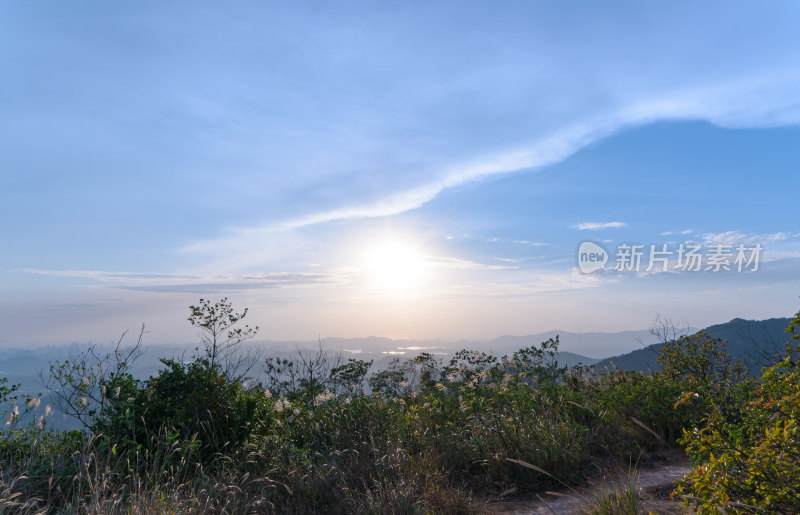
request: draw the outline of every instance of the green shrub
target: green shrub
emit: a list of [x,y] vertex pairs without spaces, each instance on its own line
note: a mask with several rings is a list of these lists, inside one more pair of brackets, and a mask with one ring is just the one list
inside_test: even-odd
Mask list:
[[[687,496],[687,502],[696,502],[701,512],[714,513],[723,510],[800,513],[800,430],[798,423],[800,408],[800,363],[795,361],[800,345],[788,344],[786,359],[766,370],[738,422],[731,424],[722,409],[715,409],[702,428],[684,432],[682,442],[696,466],[676,490],[679,495]],[[795,341],[799,336],[794,332],[800,323],[799,312],[789,327]]]
[[271,406],[264,403],[262,390],[257,387],[246,387],[242,380],[227,378],[218,364],[213,366],[206,359],[198,359],[187,364],[173,360],[161,360],[165,367],[158,375],[140,383],[138,388],[126,398],[124,392],[110,400],[104,416],[94,426],[95,431],[105,435],[110,443],[137,449],[152,441],[151,435],[164,433],[166,446],[178,441],[187,448],[209,455],[235,452],[247,441],[257,420],[266,416]]

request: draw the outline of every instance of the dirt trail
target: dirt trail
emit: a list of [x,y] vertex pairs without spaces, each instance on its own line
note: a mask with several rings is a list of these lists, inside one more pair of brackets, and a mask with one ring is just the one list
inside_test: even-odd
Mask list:
[[[487,513],[500,515],[565,514],[579,514],[584,507],[601,492],[612,492],[626,484],[625,471],[600,475],[589,480],[587,485],[553,492],[542,493],[537,498],[489,503]],[[648,468],[640,467],[637,484],[642,498],[641,506],[644,513],[670,514],[691,513],[679,502],[669,500],[668,495],[674,482],[692,470],[685,456],[672,455],[668,461],[662,462]]]

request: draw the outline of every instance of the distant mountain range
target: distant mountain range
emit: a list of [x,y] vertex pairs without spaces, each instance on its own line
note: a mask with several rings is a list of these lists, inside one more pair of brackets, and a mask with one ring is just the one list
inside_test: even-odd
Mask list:
[[[762,367],[774,361],[774,357],[782,353],[789,336],[785,331],[790,321],[790,318],[773,318],[759,321],[736,318],[726,323],[710,326],[702,331],[713,337],[726,341],[728,353],[734,360],[744,360],[750,373],[758,373]],[[631,352],[598,361],[594,365],[596,371],[607,371],[614,368],[622,370],[642,371],[657,370],[661,368],[656,362],[659,350],[664,347],[662,343],[656,343]]]

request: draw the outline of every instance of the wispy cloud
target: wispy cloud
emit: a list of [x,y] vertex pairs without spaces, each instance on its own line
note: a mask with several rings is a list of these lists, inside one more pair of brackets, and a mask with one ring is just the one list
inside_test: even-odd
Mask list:
[[571,226],[571,228],[582,230],[595,230],[611,228],[616,228],[623,227],[627,225],[625,222],[616,221],[612,222],[606,222],[602,223],[596,222],[586,222],[580,223],[576,225]]
[[509,258],[499,257],[494,257],[493,259],[498,261],[510,263],[516,263],[520,261],[520,259]]
[[[535,171],[562,161],[589,145],[625,129],[665,120],[704,120],[722,127],[776,127],[800,122],[800,73],[764,76],[753,80],[732,80],[725,83],[713,83],[691,89],[663,92],[653,98],[642,98],[616,108],[611,107],[603,112],[565,124],[548,135],[535,140],[526,148],[508,152],[491,154],[474,162],[456,163],[443,169],[428,182],[387,196],[364,202],[353,201],[344,206],[283,220],[270,221],[260,225],[233,229],[226,235],[211,239],[197,241],[181,249],[190,252],[217,253],[219,248],[238,248],[235,259],[228,256],[222,259],[233,259],[238,267],[263,261],[263,246],[258,238],[308,226],[335,221],[392,216],[419,208],[434,199],[445,190],[493,176],[526,170]],[[624,222],[584,222],[574,227],[581,230],[595,230],[624,226]],[[680,232],[689,235],[691,229]]]
[[534,242],[526,240],[512,240],[513,243],[515,243],[523,245],[528,245],[536,247],[546,246],[549,244],[542,242]]
[[691,229],[685,229],[687,230],[676,231],[672,231],[672,230],[661,232],[660,235],[664,236],[676,234],[687,235],[685,234],[690,234],[694,231]]
[[667,93],[655,98],[634,102],[615,111],[572,123],[531,144],[528,148],[501,154],[491,155],[480,161],[457,164],[445,171],[438,180],[385,198],[372,203],[314,214],[285,222],[281,227],[288,228],[341,219],[391,215],[417,208],[436,197],[443,190],[495,175],[530,169],[537,169],[560,162],[586,146],[625,129],[661,120],[703,119],[720,126],[732,128],[751,127],[773,127],[798,123],[800,119],[800,88],[794,89],[800,82],[799,74],[781,74],[755,79],[709,85],[689,90]]
[[159,292],[208,293],[220,293],[236,291],[259,290],[285,287],[333,284],[341,281],[342,277],[332,273],[290,273],[286,272],[262,274],[208,276],[185,274],[169,274],[122,272],[87,270],[58,270],[24,269],[24,272],[33,274],[84,279],[99,282],[123,290],[129,290]]
[[514,269],[518,268],[517,266],[484,264],[464,259],[449,257],[437,257],[429,256],[425,258],[426,264],[430,266],[453,269],[466,270],[493,270]]
[[752,233],[746,233],[736,230],[732,230],[719,233],[707,233],[702,236],[703,241],[708,244],[714,243],[723,244],[753,244],[757,243],[766,244],[773,243],[799,236],[788,232],[780,232],[760,234]]
[[509,240],[501,238],[496,237],[492,237],[485,240],[491,243],[512,243],[522,245],[537,247],[547,246],[549,244],[542,242],[538,242],[526,240],[517,239],[513,240]]
[[189,279],[195,277],[190,275],[178,274],[154,273],[124,272],[89,270],[47,270],[31,268],[22,269],[23,272],[32,274],[53,276],[60,277],[71,277],[76,278],[91,279],[103,282],[127,282],[159,280]]
[[575,269],[569,269],[553,270],[521,269],[513,274],[505,277],[498,275],[488,282],[484,280],[477,282],[464,281],[444,285],[436,291],[435,295],[442,298],[465,299],[478,297],[482,299],[515,299],[539,295],[543,293],[562,292],[599,287],[606,284],[619,282],[620,278],[617,274],[584,274]]

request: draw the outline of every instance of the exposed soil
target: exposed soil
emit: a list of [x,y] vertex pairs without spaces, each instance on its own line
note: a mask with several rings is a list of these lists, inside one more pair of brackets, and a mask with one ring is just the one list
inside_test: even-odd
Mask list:
[[[551,514],[578,514],[585,510],[592,500],[604,492],[613,492],[627,484],[628,467],[617,464],[604,465],[604,471],[591,478],[582,486],[542,493],[533,497],[512,499],[487,504],[487,513],[508,515]],[[638,488],[641,498],[641,513],[670,514],[694,513],[681,502],[670,499],[669,495],[675,482],[691,471],[691,467],[684,454],[679,451],[669,451],[646,456],[639,461],[638,478],[634,483]]]

